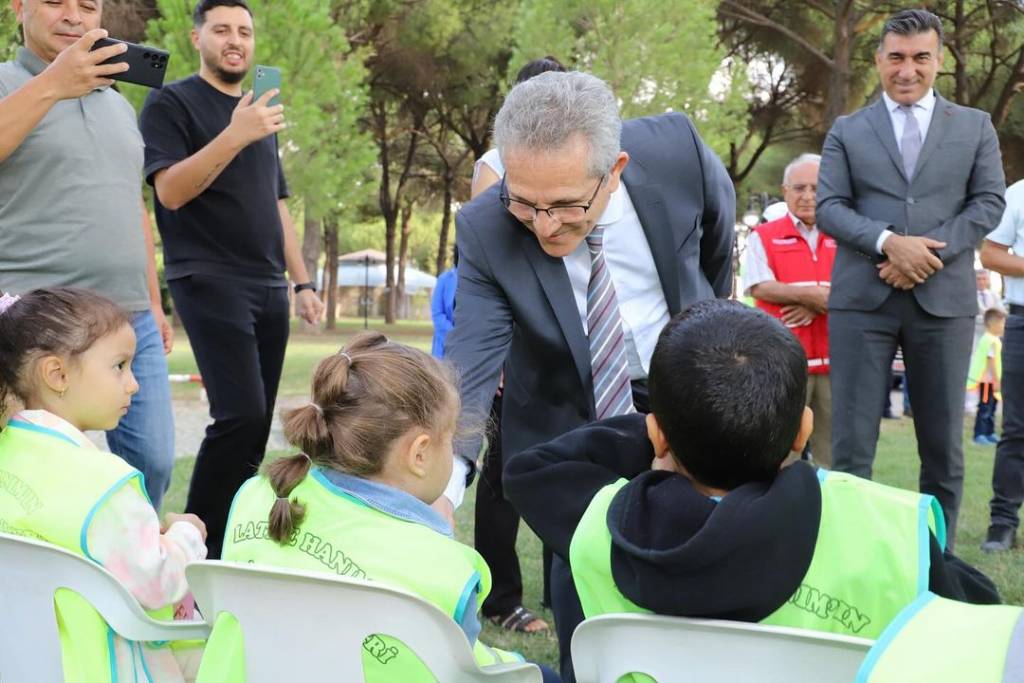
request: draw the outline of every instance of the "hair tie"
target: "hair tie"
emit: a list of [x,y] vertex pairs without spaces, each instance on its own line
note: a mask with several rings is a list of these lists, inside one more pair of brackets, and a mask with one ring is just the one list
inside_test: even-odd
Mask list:
[[322,416],[324,415],[324,411],[323,408],[316,403],[311,401],[308,405],[312,407]]
[[339,351],[338,355],[348,360],[350,366],[352,365],[353,361],[352,357],[346,352],[344,351]]
[[20,300],[21,296],[6,294],[0,297],[0,315],[4,314],[8,309]]
[[288,496],[278,496],[276,501],[284,501],[289,503],[290,505],[290,497]]
[[310,465],[314,464],[311,458],[307,453],[301,452],[297,455],[300,455],[306,458]]

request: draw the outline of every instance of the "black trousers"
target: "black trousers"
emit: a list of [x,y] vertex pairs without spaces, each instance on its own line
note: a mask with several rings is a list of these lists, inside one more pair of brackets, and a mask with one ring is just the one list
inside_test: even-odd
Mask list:
[[194,275],[168,282],[175,305],[189,338],[209,399],[213,423],[209,425],[199,450],[189,490],[186,511],[201,517],[208,529],[208,558],[220,559],[230,505],[240,485],[255,474],[264,456],[289,333],[289,304],[286,286],[273,287],[206,275]]
[[1018,306],[1013,305],[1006,321],[1002,354],[1002,369],[1001,386],[1004,403],[1003,408],[1003,431],[996,450],[992,479],[993,495],[990,505],[992,524],[1008,526],[1015,529],[1019,526],[1019,511],[1024,499],[1024,313]]
[[481,606],[483,617],[503,617],[522,604],[523,587],[519,560],[516,550],[516,543],[520,519],[518,512],[504,496],[502,482],[501,415],[502,398],[496,395],[492,404],[487,435],[489,446],[484,458],[476,493],[474,533],[474,546],[487,563],[492,573],[492,590]]

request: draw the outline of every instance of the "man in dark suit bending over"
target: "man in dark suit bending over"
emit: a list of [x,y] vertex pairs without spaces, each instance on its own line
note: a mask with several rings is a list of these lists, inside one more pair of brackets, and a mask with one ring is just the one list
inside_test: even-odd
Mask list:
[[[647,408],[646,376],[657,335],[670,317],[697,301],[730,294],[735,200],[733,186],[719,159],[707,148],[686,116],[676,113],[621,122],[615,97],[606,83],[588,74],[551,72],[517,85],[509,94],[495,121],[495,141],[507,171],[503,180],[462,208],[457,217],[457,238],[460,260],[455,326],[446,341],[446,355],[460,372],[463,411],[485,416],[507,355],[503,409],[503,449],[508,463],[518,452],[594,420]],[[553,605],[566,675],[569,637],[582,616],[564,564],[556,557],[552,571]],[[456,466],[448,500],[459,503],[465,467]],[[474,444],[467,444],[459,454],[472,457]]]

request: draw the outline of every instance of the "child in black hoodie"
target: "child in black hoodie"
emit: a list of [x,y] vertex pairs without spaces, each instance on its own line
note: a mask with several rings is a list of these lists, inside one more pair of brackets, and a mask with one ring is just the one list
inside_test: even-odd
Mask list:
[[803,462],[779,469],[790,451],[801,451],[811,431],[812,415],[805,405],[806,357],[797,339],[774,318],[731,301],[701,301],[671,320],[661,333],[651,361],[648,384],[652,414],[620,416],[581,427],[550,442],[519,453],[505,464],[505,494],[544,542],[569,562],[586,617],[608,612],[649,611],[661,614],[770,623],[876,638],[896,613],[926,589],[952,599],[981,603],[998,603],[999,596],[990,579],[945,551],[942,512],[934,498],[815,468]]

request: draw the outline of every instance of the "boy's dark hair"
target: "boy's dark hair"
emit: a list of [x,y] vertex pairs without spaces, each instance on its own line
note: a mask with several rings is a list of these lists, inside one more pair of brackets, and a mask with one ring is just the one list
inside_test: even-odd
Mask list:
[[47,355],[63,356],[74,363],[75,357],[86,351],[100,338],[118,331],[122,326],[131,324],[129,314],[107,298],[86,290],[70,288],[50,288],[31,291],[0,314],[0,415],[4,415],[9,407],[7,402],[12,396],[24,403],[33,391],[32,368],[35,361]]
[[678,462],[701,484],[730,490],[748,482],[771,480],[790,451],[800,426],[805,403],[807,372],[807,357],[796,337],[775,318],[734,301],[710,300],[698,302],[672,319],[661,332],[651,360],[648,384],[651,408]]
[[891,33],[903,36],[908,36],[926,33],[932,29],[936,32],[938,39],[938,46],[940,53],[942,48],[944,35],[941,21],[938,16],[924,9],[907,9],[896,13],[889,17],[883,27],[879,42],[879,48],[880,52],[886,36]]
[[1003,311],[997,308],[990,308],[985,311],[983,315],[983,321],[986,326],[988,326],[999,320],[1004,320],[1007,318],[1007,314]]
[[554,57],[549,55],[542,58],[534,60],[523,66],[517,74],[515,82],[517,84],[521,83],[542,73],[551,71],[558,72],[566,72],[565,67]]
[[205,24],[207,12],[217,7],[240,7],[246,10],[253,17],[253,12],[245,0],[199,0],[196,4],[193,14],[193,22],[195,27],[198,28]]

